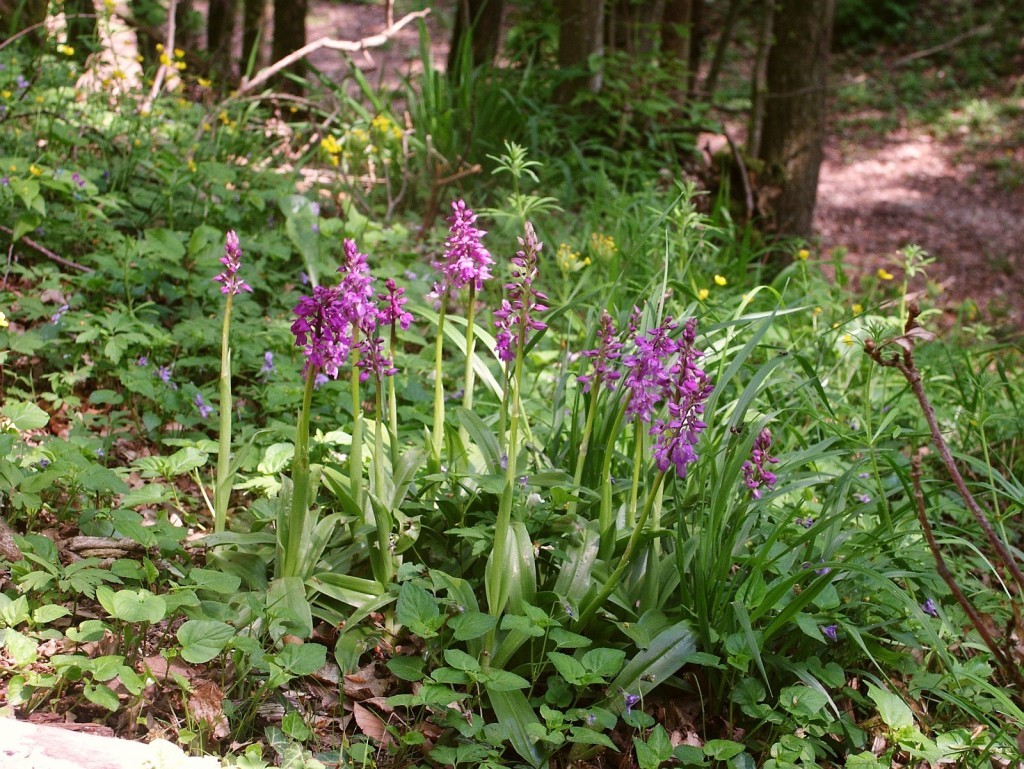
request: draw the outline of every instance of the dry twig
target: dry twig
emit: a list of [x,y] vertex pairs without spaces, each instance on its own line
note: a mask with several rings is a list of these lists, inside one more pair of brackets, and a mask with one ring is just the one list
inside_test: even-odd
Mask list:
[[325,48],[353,53],[383,45],[412,21],[426,17],[431,12],[428,8],[420,11],[409,13],[379,34],[367,37],[357,41],[349,41],[330,38],[321,38],[312,42],[274,63],[260,70],[251,79],[243,78],[235,94],[236,97],[244,95],[263,85],[277,73],[318,50]]

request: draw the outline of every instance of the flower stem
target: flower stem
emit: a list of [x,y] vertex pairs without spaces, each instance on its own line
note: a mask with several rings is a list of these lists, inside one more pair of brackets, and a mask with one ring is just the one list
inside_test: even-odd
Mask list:
[[221,351],[221,361],[219,383],[219,443],[216,481],[214,495],[214,533],[220,533],[225,530],[228,504],[230,499],[231,481],[230,461],[231,457],[232,405],[231,370],[231,354],[229,343],[230,322],[233,294],[227,294],[222,328]]
[[310,479],[309,444],[309,431],[310,409],[315,379],[317,372],[312,365],[307,372],[303,398],[296,429],[294,456],[292,467],[293,494],[287,528],[287,539],[283,561],[279,569],[280,577],[298,576],[305,522],[308,511]]
[[473,366],[474,344],[475,346],[474,327],[475,295],[476,287],[472,281],[469,285],[469,291],[467,317],[465,373],[464,380],[463,406],[467,411],[471,411],[473,407],[474,371]]
[[605,581],[601,591],[581,610],[579,619],[576,624],[581,628],[585,627],[589,621],[620,583],[621,577],[632,561],[632,557],[653,507],[666,473],[662,471],[658,471],[647,497],[644,507],[629,539],[617,566]]
[[435,463],[440,464],[441,447],[443,443],[445,411],[442,368],[443,360],[443,350],[444,324],[448,294],[447,288],[441,298],[441,305],[439,313],[435,354],[435,389],[432,440],[432,452]]
[[360,388],[360,370],[354,364],[351,368],[351,390],[353,421],[351,442],[349,458],[349,471],[350,493],[357,509],[362,510],[362,453],[363,430]]

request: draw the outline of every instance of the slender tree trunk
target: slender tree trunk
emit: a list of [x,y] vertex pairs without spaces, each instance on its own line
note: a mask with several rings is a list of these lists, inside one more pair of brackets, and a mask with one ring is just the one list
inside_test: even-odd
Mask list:
[[232,44],[236,23],[237,0],[210,0],[207,21],[207,48],[211,73],[215,75],[220,83],[229,82],[232,78]]
[[[306,28],[305,23],[308,7],[308,0],[274,0],[273,6],[274,16],[274,32],[272,48],[272,61],[277,61],[306,45]],[[282,77],[279,87],[286,92],[295,93],[302,89],[293,81]],[[305,64],[301,60],[285,71],[302,77],[305,71]]]
[[[591,56],[604,54],[604,29],[605,17],[603,0],[559,0],[559,38],[558,65],[564,69],[585,69]],[[580,90],[585,88],[595,93],[600,90],[602,82],[600,71],[587,75],[582,75],[565,81],[556,93],[560,101],[567,102]]]
[[760,19],[753,73],[751,79],[751,107],[746,152],[749,157],[759,157],[764,117],[765,99],[767,91],[767,64],[768,54],[771,48],[775,4],[773,0],[760,0],[759,7]]
[[760,158],[764,161],[769,185],[767,199],[767,229],[773,233],[805,237],[810,235],[825,134],[827,77],[835,0],[777,0],[775,12],[775,42],[770,51],[767,66],[767,91]]
[[711,99],[717,86],[717,80],[722,68],[727,50],[730,43],[745,0],[730,0],[726,15],[709,72],[703,88],[704,93]]
[[693,18],[694,0],[666,0],[662,16],[661,49],[666,64],[672,60],[681,61],[689,65],[691,43],[693,31],[692,26]]
[[447,70],[450,76],[458,76],[460,71],[459,58],[463,53],[464,46],[469,45],[472,67],[488,66],[492,64],[497,53],[500,41],[501,24],[504,7],[504,0],[458,0],[455,21],[449,53]]
[[616,49],[625,51],[632,56],[648,56],[656,50],[665,9],[666,0],[647,0],[640,4],[627,0],[618,0],[614,17],[614,32],[610,29],[606,39],[614,44]]
[[178,0],[175,10],[175,47],[183,50],[190,54],[194,53],[199,48],[199,33],[201,29],[201,18],[195,9],[193,0]]
[[64,9],[66,16],[68,44],[74,49],[74,59],[84,65],[89,55],[98,49],[97,35],[96,9],[92,0],[65,0]]
[[266,26],[266,0],[243,0],[243,40],[242,45],[241,68],[243,72],[256,71],[260,68],[261,60],[259,49],[265,40],[264,33]]

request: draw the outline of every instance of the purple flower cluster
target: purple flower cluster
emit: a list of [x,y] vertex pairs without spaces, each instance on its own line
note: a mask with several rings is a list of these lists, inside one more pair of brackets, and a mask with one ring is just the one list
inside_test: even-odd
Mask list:
[[414,317],[404,309],[407,299],[404,295],[405,289],[397,287],[393,279],[389,278],[385,280],[386,293],[381,293],[377,295],[382,304],[378,314],[379,322],[383,325],[399,325],[403,330],[408,329]]
[[219,260],[224,266],[225,270],[212,279],[221,284],[221,293],[227,295],[234,295],[244,292],[250,292],[254,289],[236,275],[240,267],[242,253],[237,234],[233,231],[228,231],[226,235],[225,255]]
[[343,275],[340,284],[334,287],[315,286],[312,296],[302,296],[294,310],[296,318],[291,327],[297,345],[303,347],[306,360],[305,374],[315,369],[317,379],[322,375],[336,379],[340,369],[347,361],[354,348],[360,352],[361,379],[367,379],[371,374],[379,378],[396,373],[396,369],[382,351],[383,341],[376,334],[379,322],[397,320],[405,329],[413,318],[403,310],[402,290],[389,285],[390,299],[384,308],[378,308],[373,291],[373,277],[370,273],[366,255],[359,252],[354,241],[348,238],[345,242],[345,262],[337,271]]
[[744,462],[742,467],[744,482],[755,499],[760,499],[762,495],[762,485],[769,489],[773,488],[777,479],[775,474],[766,469],[765,465],[777,463],[778,459],[770,456],[769,452],[773,438],[768,428],[764,428],[755,439],[750,459]]
[[205,402],[201,394],[197,392],[194,398],[193,402],[199,412],[201,419],[207,419],[214,409]]
[[662,386],[662,395],[667,402],[668,420],[657,419],[651,424],[650,433],[655,439],[653,454],[659,470],[666,473],[672,466],[680,478],[686,478],[687,466],[698,459],[695,449],[701,432],[708,426],[701,419],[706,401],[713,391],[713,386],[705,372],[695,364],[702,353],[694,345],[696,334],[696,318],[691,318],[684,324],[682,336],[674,344],[675,356]]
[[452,289],[457,290],[471,283],[477,291],[482,290],[483,282],[491,277],[490,267],[493,263],[493,259],[481,241],[486,232],[475,227],[476,215],[468,208],[463,200],[452,202],[452,214],[448,219],[450,227],[443,260],[438,262],[434,262],[433,266],[442,273],[442,284],[439,288],[438,295]]
[[598,347],[581,352],[583,356],[593,361],[593,373],[588,375],[581,375],[576,378],[583,386],[583,392],[590,391],[592,384],[603,385],[613,389],[615,382],[622,374],[614,368],[614,362],[619,359],[623,345],[616,337],[612,316],[604,309],[599,322],[599,328],[597,333]]
[[523,346],[528,329],[538,331],[547,328],[546,324],[534,317],[534,313],[545,312],[548,308],[543,302],[547,300],[546,295],[536,290],[532,285],[538,274],[538,257],[544,245],[537,238],[532,224],[527,222],[525,226],[525,237],[518,239],[522,248],[512,259],[511,281],[504,286],[508,293],[507,298],[502,300],[501,307],[493,313],[497,330],[496,345],[499,358],[505,362],[514,361],[518,350]]

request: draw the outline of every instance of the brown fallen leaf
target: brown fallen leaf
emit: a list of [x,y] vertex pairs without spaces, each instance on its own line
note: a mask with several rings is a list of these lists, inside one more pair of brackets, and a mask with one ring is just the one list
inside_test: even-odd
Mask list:
[[188,709],[193,718],[205,724],[210,731],[210,735],[217,740],[224,739],[229,733],[229,726],[228,721],[223,712],[223,692],[217,684],[211,681],[202,681],[195,685],[188,699]]
[[385,746],[393,744],[395,740],[386,727],[386,723],[373,711],[358,703],[353,703],[353,716],[362,733]]

